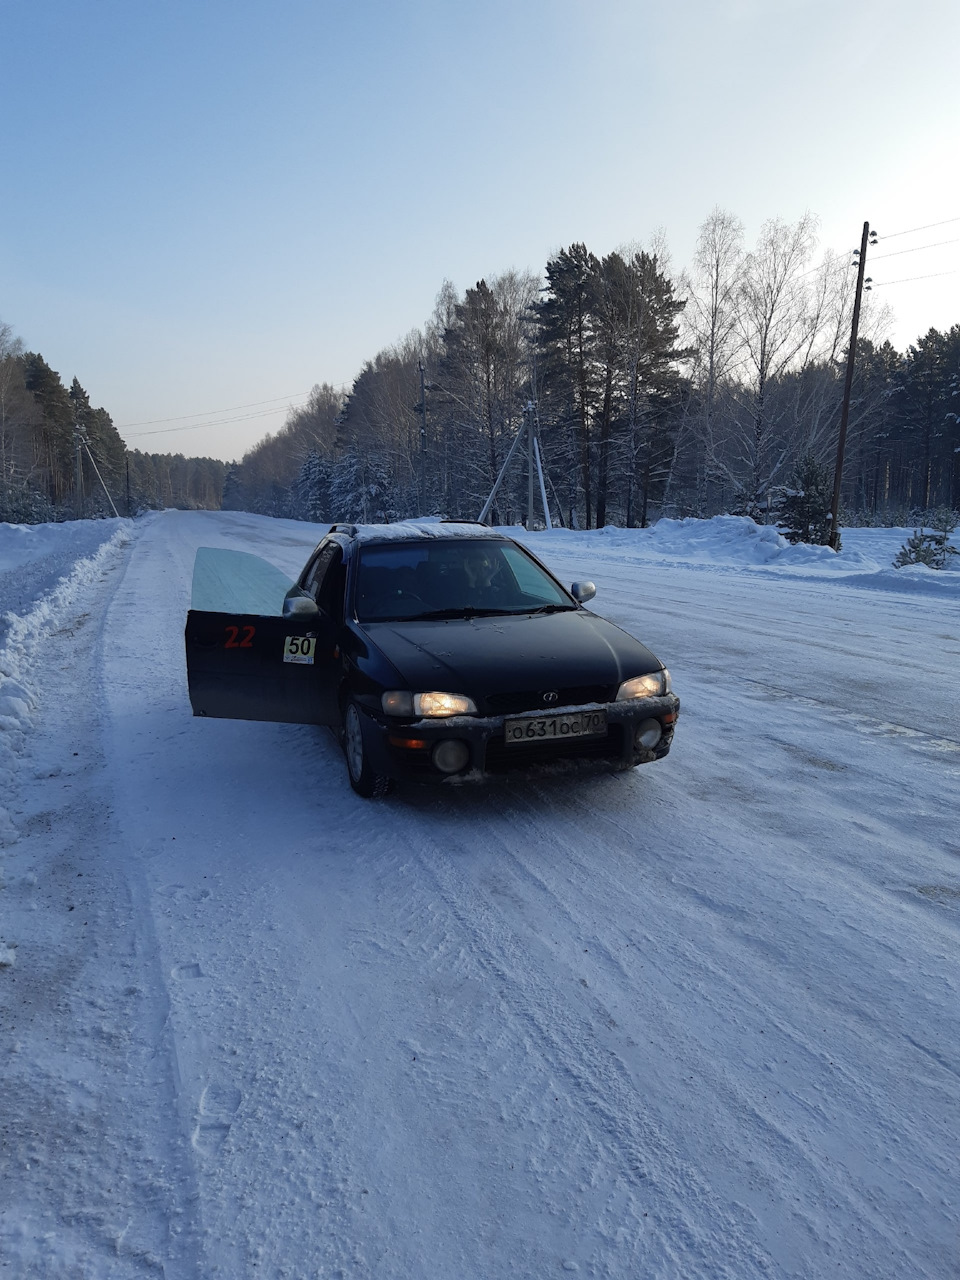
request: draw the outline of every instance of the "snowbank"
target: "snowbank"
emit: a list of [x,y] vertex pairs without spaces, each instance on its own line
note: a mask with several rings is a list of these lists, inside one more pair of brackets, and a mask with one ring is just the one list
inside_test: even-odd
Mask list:
[[[54,628],[68,626],[74,621],[71,606],[81,588],[94,580],[115,554],[131,540],[133,521],[121,520],[28,526],[0,525],[0,577],[3,641],[0,651],[0,799],[8,800],[24,735],[32,728],[37,703],[33,677],[43,639]],[[0,802],[0,845],[12,843],[18,835],[5,803]],[[32,605],[22,614],[9,610],[26,597]],[[11,583],[16,584],[13,599],[8,593]],[[81,554],[90,547],[96,548],[90,556]]]
[[504,530],[549,556],[551,547],[588,553],[606,561],[630,560],[681,564],[685,567],[707,566],[759,571],[806,578],[822,576],[834,580],[842,577],[847,585],[876,590],[960,596],[960,565],[939,571],[918,565],[895,570],[891,564],[912,530],[898,528],[842,529],[842,551],[837,554],[828,547],[789,543],[774,526],[760,526],[747,517],[724,515],[707,519],[662,519],[647,529],[626,529],[612,526],[590,531],[559,529],[530,535],[521,527]]
[[[131,522],[112,519],[108,520],[86,520],[30,525],[0,524],[0,616],[11,612],[21,615],[71,573],[78,559],[94,555],[101,546],[112,538],[120,526]],[[4,625],[0,619],[0,643],[5,635]]]

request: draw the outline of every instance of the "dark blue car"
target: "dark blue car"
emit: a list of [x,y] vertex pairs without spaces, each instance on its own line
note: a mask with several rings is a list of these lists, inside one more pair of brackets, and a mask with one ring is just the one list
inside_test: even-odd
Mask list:
[[189,688],[194,715],[329,725],[341,736],[352,788],[364,797],[383,795],[393,779],[445,780],[573,760],[596,760],[620,770],[662,758],[669,750],[680,705],[663,664],[639,641],[583,606],[596,592],[589,581],[564,587],[537,558],[515,541],[480,525],[442,521],[372,526],[334,525],[313,553],[295,585],[272,567],[247,553],[200,549],[185,637]]

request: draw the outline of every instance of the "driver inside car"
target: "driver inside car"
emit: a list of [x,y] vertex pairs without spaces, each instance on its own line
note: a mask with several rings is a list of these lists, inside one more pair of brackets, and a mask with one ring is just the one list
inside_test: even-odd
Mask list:
[[469,585],[474,590],[485,590],[491,587],[498,568],[488,550],[482,547],[468,547],[464,553],[464,567]]
[[511,608],[517,604],[517,588],[498,551],[485,546],[467,547],[462,554],[463,572],[465,576],[467,595],[465,605],[483,609]]

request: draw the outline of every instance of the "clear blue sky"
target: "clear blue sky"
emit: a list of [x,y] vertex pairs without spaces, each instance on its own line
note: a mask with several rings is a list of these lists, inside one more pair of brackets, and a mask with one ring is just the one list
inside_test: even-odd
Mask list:
[[[365,360],[426,320],[445,277],[462,289],[509,268],[541,270],[556,249],[581,240],[598,254],[664,231],[677,270],[690,262],[699,225],[718,204],[741,217],[751,240],[765,219],[819,215],[822,247],[842,251],[857,245],[865,218],[884,235],[946,222],[879,247],[870,267],[897,319],[890,336],[901,348],[928,328],[960,322],[960,244],[882,259],[879,255],[960,238],[958,161],[960,6],[953,0],[901,4],[806,0],[696,0],[674,5],[637,0],[481,0],[473,5],[435,0],[189,0],[6,0],[2,17],[3,192],[0,198],[0,316],[68,382],[75,374],[133,447],[237,458],[317,382],[349,384]],[[197,430],[166,430],[229,417],[239,420]]]

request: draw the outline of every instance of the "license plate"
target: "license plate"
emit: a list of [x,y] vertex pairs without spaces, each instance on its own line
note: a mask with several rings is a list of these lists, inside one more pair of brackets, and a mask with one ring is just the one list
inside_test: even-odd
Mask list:
[[565,713],[551,716],[506,720],[505,725],[506,745],[523,745],[538,742],[558,741],[589,736],[603,736],[607,731],[607,716],[604,710]]

